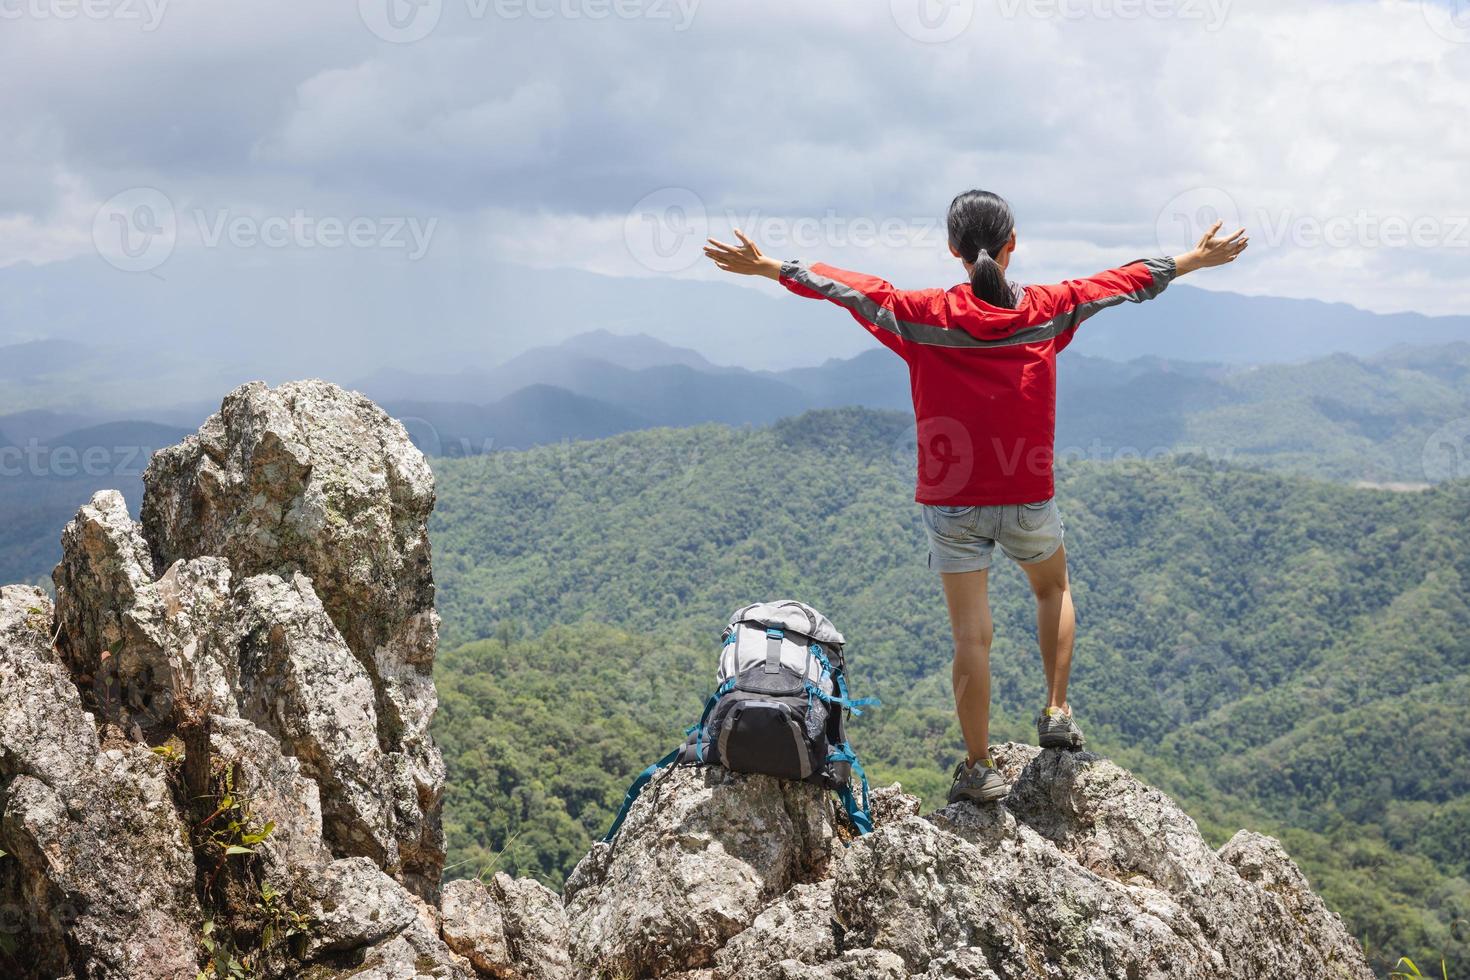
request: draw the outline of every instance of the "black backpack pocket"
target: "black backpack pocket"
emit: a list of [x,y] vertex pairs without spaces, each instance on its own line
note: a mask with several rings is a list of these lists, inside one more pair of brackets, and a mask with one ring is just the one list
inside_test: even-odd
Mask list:
[[785,778],[805,780],[822,767],[814,758],[805,731],[805,700],[773,698],[736,691],[726,696],[717,709],[712,737],[717,761],[730,771],[765,774]]

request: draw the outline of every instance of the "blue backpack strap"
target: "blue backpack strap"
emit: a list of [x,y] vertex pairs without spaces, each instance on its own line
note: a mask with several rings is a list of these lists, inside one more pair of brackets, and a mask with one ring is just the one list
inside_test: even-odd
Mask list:
[[852,711],[854,715],[862,715],[860,706],[867,705],[881,705],[881,700],[876,697],[868,697],[853,699],[846,696],[845,686],[840,686],[840,695],[832,695],[828,694],[809,681],[806,684],[809,695],[814,695],[825,702],[847,708]]
[[837,792],[849,820],[860,835],[870,833],[873,829],[869,797],[869,789],[864,770],[860,762],[848,743],[844,742],[828,755],[827,762],[844,761],[849,763],[852,769],[859,777],[862,793],[862,801],[860,806],[849,783],[841,787]]
[[617,832],[633,804],[657,771],[673,764],[678,758],[684,746],[681,745],[641,772],[631,785],[615,818],[603,841],[610,842]]
[[686,735],[698,733],[695,740],[696,758],[698,762],[704,763],[704,752],[706,743],[705,728],[710,715],[718,701],[736,685],[736,679],[731,677],[718,687],[714,693],[708,698],[699,722],[685,730]]
[[[609,842],[615,835],[633,804],[657,771],[674,764],[688,745],[687,741],[641,772],[631,785],[609,831],[602,840]],[[703,763],[704,745],[704,728],[716,703],[735,686],[735,678],[730,678],[718,688],[707,700],[699,722],[685,730],[686,736],[698,733],[695,743],[696,760]]]

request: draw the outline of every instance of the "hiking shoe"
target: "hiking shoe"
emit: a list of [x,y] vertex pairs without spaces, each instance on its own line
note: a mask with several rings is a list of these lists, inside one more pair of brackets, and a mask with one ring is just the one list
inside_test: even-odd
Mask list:
[[1055,748],[1080,749],[1085,743],[1085,738],[1071,715],[1061,708],[1046,708],[1037,720],[1038,743],[1043,748]]
[[962,761],[956,766],[953,784],[948,794],[948,802],[953,803],[963,799],[975,802],[987,802],[996,800],[1006,796],[1009,791],[1009,785],[988,760],[971,766]]

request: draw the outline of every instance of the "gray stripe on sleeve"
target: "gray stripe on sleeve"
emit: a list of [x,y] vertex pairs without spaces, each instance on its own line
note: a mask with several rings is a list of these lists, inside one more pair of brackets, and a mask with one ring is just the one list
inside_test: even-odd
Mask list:
[[1071,329],[1100,310],[1124,302],[1141,302],[1157,296],[1175,276],[1174,259],[1167,258],[1136,260],[1126,265],[1144,263],[1155,279],[1152,285],[1133,292],[1084,303],[1043,323],[1021,329],[1007,337],[990,340],[978,339],[963,330],[902,320],[891,310],[873,300],[857,289],[834,279],[814,273],[805,263],[789,260],[782,263],[781,275],[852,311],[868,322],[907,341],[923,345],[953,348],[990,348],[1029,344],[1051,339]]

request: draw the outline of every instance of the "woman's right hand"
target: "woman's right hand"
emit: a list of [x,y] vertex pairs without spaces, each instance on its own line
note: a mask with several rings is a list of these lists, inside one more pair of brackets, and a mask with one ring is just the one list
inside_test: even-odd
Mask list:
[[1194,249],[1175,258],[1176,266],[1176,276],[1186,274],[1197,269],[1219,266],[1232,262],[1249,246],[1243,227],[1228,237],[1216,237],[1223,225],[1223,221],[1217,221],[1211,229],[1204,234]]

